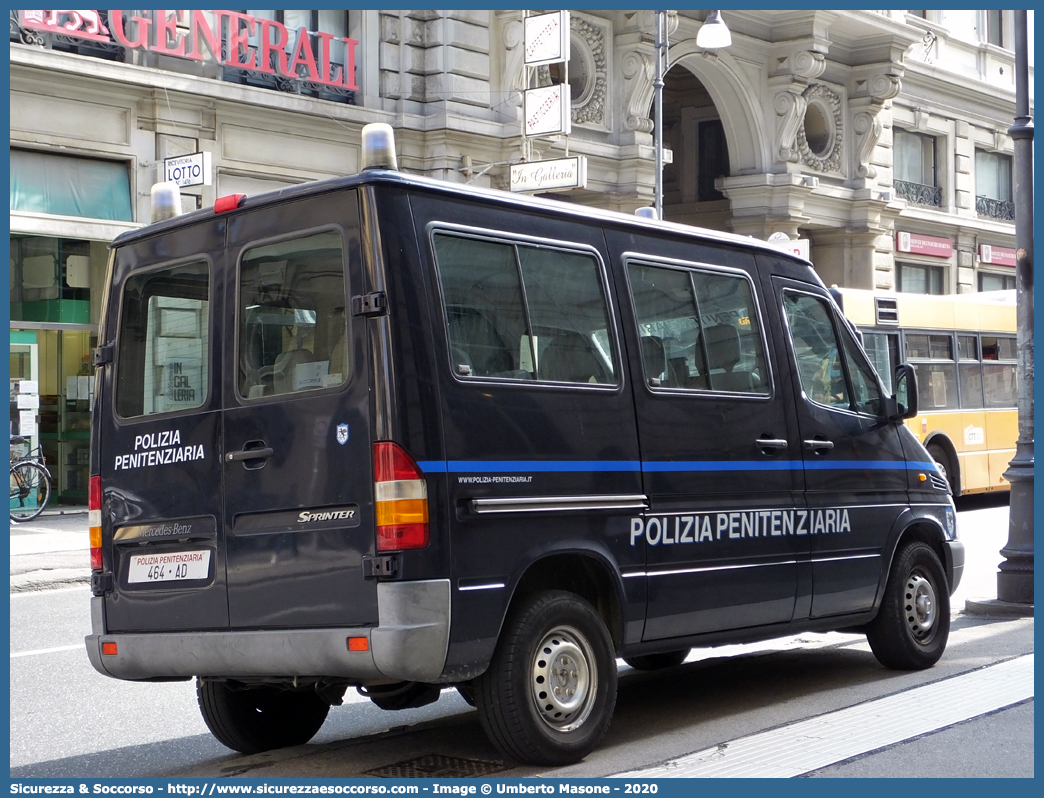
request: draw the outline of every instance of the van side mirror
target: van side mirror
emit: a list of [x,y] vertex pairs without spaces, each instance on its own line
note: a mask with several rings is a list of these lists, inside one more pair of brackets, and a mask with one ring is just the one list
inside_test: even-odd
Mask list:
[[896,409],[896,419],[905,419],[915,417],[918,413],[918,395],[915,372],[913,366],[906,364],[902,364],[897,367],[895,374],[895,392],[894,397]]

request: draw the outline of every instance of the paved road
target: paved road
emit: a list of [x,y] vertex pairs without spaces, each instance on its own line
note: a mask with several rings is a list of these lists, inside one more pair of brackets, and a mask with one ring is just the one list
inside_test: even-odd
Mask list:
[[[134,684],[107,679],[94,672],[83,653],[82,638],[89,628],[87,587],[77,584],[56,589],[22,591],[11,595],[11,776],[335,776],[386,775],[389,764],[406,762],[414,770],[434,761],[446,768],[495,769],[500,758],[483,737],[474,711],[452,690],[428,708],[385,713],[353,693],[336,709],[311,745],[250,757],[237,756],[214,741],[200,718],[191,684]],[[507,768],[496,776],[602,776],[657,766],[773,729],[797,728],[797,723],[948,679],[1033,652],[1033,619],[999,619],[957,614],[946,657],[931,671],[916,674],[891,672],[879,667],[861,636],[808,634],[760,645],[723,647],[694,653],[680,668],[653,676],[621,667],[620,695],[615,720],[603,745],[583,763],[562,769]],[[1010,708],[965,720],[876,751],[872,749],[813,771],[807,776],[1031,776],[1033,772],[1033,699]],[[84,572],[87,517],[45,518],[12,530],[12,578],[40,586],[50,577],[66,578],[65,570]],[[1006,507],[988,499],[960,505],[959,524],[969,555],[969,570],[953,605],[959,610],[965,598],[995,597],[997,552],[1006,539]]]

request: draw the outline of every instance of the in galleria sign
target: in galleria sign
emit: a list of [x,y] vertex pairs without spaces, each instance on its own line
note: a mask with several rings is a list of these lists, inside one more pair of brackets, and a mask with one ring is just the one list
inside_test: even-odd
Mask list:
[[[311,33],[304,27],[291,31],[278,21],[256,18],[248,14],[226,10],[207,11],[191,10],[141,12],[144,16],[130,15],[118,10],[109,11],[107,28],[97,10],[20,11],[22,26],[26,28],[181,58],[200,61],[209,57],[224,66],[351,90],[358,90],[355,80],[355,51],[358,41],[350,38],[339,38],[324,32]],[[331,43],[344,42],[345,54],[343,66],[331,63]],[[253,37],[257,45],[250,45]]]

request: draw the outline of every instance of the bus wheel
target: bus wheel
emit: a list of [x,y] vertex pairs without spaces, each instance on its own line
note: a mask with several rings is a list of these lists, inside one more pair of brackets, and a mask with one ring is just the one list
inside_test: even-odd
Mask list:
[[950,487],[951,494],[957,495],[953,481],[956,475],[950,464],[950,458],[946,451],[940,446],[936,444],[929,444],[926,448],[935,463]]
[[867,628],[867,639],[876,658],[886,667],[898,670],[918,670],[930,667],[940,659],[946,647],[950,623],[949,591],[941,563],[932,548],[922,542],[912,542],[897,554],[890,573],[879,613]]
[[484,731],[499,751],[520,762],[541,765],[562,765],[578,762],[595,748],[608,728],[616,702],[617,675],[613,645],[605,625],[589,603],[574,594],[558,591],[545,591],[526,598],[509,619],[486,673],[474,680],[476,704]]
[[291,691],[269,686],[246,688],[238,688],[223,682],[197,679],[197,699],[204,721],[214,736],[224,745],[243,754],[252,754],[274,749],[304,744],[310,740],[323,724],[329,711],[329,704],[313,691]]
[[625,663],[635,669],[651,671],[669,668],[677,666],[684,662],[689,653],[690,649],[685,649],[680,651],[656,653],[623,658]]

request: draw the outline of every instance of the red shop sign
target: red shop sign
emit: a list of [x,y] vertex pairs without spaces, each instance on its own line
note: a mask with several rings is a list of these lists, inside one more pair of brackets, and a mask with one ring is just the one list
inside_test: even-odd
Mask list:
[[953,250],[951,239],[906,232],[896,232],[897,250],[902,253],[906,253],[944,258],[951,257]]
[[[305,27],[290,31],[281,23],[233,11],[157,10],[146,16],[135,16],[125,19],[123,11],[109,11],[109,28],[105,26],[97,10],[24,10],[19,13],[23,27],[96,42],[115,43],[129,49],[137,49],[197,61],[205,60],[204,49],[216,61],[225,66],[296,80],[306,80],[320,84],[358,90],[355,80],[355,51],[358,41],[350,38],[338,38],[323,32],[309,33]],[[331,45],[332,41],[343,41],[345,46],[344,66],[331,64]],[[249,41],[256,33],[258,46],[251,46]],[[222,41],[228,50],[222,58]]]
[[1012,248],[1002,247],[985,244],[979,244],[979,259],[981,263],[1016,267],[1016,250]]

